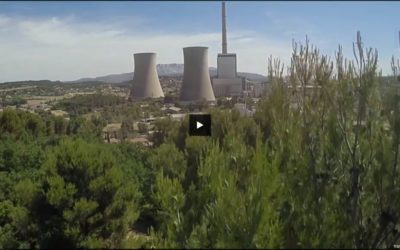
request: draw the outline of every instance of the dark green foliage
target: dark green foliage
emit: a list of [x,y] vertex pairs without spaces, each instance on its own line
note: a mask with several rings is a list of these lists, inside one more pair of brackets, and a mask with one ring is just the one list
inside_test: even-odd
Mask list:
[[156,121],[155,120],[154,128],[154,132],[151,137],[151,141],[153,142],[154,146],[158,146],[167,141],[174,135],[173,133],[178,130],[179,124],[179,123],[172,120],[168,118],[164,119],[160,119]]
[[[0,229],[0,248],[55,247],[59,248],[92,247],[121,247],[126,235],[140,214],[139,206],[141,196],[139,183],[144,183],[147,175],[139,159],[145,155],[136,147],[127,150],[121,145],[117,148],[112,145],[106,145],[79,140],[49,140],[44,137],[44,127],[33,125],[40,121],[37,115],[7,110],[1,114],[3,134],[0,144]],[[81,134],[89,137],[90,132],[81,130],[86,121],[78,120],[68,124],[70,132],[75,136]],[[10,124],[20,129],[11,129]],[[24,135],[24,140],[17,139]],[[136,156],[132,157],[134,152]]]
[[16,139],[36,138],[44,134],[45,134],[45,125],[41,119],[37,115],[26,112],[20,111],[16,111],[9,109],[5,109],[0,115],[0,137],[10,136]]
[[124,139],[126,139],[130,133],[132,133],[134,129],[133,126],[132,122],[130,122],[130,121],[126,119],[122,121],[121,128],[121,132]]
[[25,104],[28,102],[24,99],[19,97],[15,97],[13,98],[0,98],[0,106],[19,106],[23,104]]
[[[53,237],[43,239],[44,246],[51,247],[58,246],[81,247],[118,247],[128,230],[128,226],[132,225],[138,216],[138,201],[140,196],[137,183],[124,174],[122,167],[117,162],[115,158],[102,147],[80,141],[67,141],[62,142],[49,156],[43,167],[45,178],[43,182],[45,205],[49,208],[48,221],[58,221],[58,245],[53,245]],[[52,233],[54,228],[50,227],[44,230]]]
[[[69,135],[87,139],[88,140],[95,140],[102,137],[102,130],[105,125],[106,125],[105,121],[100,118],[94,117],[87,119],[89,118],[79,117],[72,117],[70,121],[69,121],[65,132]],[[64,121],[59,125],[63,124],[62,128],[64,128],[66,121]],[[62,131],[58,131],[61,133],[62,135]],[[61,120],[57,121],[61,122]]]
[[164,176],[168,177],[172,179],[177,179],[181,182],[184,178],[186,170],[186,161],[183,153],[178,150],[174,144],[166,143],[155,149],[152,155],[149,160],[149,163],[152,169],[156,172],[162,171]]
[[54,129],[54,133],[58,135],[61,135],[66,133],[67,128],[67,124],[66,120],[62,117],[58,116],[53,119]]
[[97,108],[100,108],[115,105],[113,106],[126,102],[123,98],[113,95],[92,94],[90,95],[76,96],[72,98],[61,101],[57,106],[57,107],[67,111],[70,115],[79,115],[91,112]]

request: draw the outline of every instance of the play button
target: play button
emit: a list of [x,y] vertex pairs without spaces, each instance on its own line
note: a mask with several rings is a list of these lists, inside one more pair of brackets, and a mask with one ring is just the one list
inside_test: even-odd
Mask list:
[[192,136],[210,136],[211,134],[211,116],[208,114],[190,114],[189,117],[189,135]]

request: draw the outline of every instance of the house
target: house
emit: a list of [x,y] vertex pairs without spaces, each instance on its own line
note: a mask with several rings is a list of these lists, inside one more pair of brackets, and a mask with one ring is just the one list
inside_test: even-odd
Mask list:
[[133,143],[137,143],[141,144],[145,146],[151,146],[153,145],[152,142],[149,141],[146,136],[141,135],[134,138],[128,140]]
[[175,120],[180,121],[184,119],[186,115],[185,113],[180,113],[178,114],[170,114],[169,117],[173,120]]
[[105,126],[102,131],[104,140],[110,143],[113,142],[110,140],[114,139],[118,139],[119,140],[121,136],[121,127],[122,123],[110,123]]

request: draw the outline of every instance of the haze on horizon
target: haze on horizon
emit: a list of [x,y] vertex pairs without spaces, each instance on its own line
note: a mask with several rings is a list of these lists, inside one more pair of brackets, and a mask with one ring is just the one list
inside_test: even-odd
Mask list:
[[[183,63],[183,55],[182,48],[188,46],[209,46],[209,66],[215,67],[217,55],[221,50],[221,29],[220,2],[109,2],[0,2],[0,82],[10,81],[43,79],[68,81],[86,77],[92,77],[129,72],[133,71],[133,53],[153,51],[157,53],[157,64],[177,63]],[[266,74],[268,56],[278,57],[288,65],[293,40],[304,42],[306,37],[324,53],[333,56],[339,44],[343,46],[345,55],[352,58],[352,44],[356,36],[356,31],[360,30],[366,46],[377,48],[379,53],[379,65],[385,74],[390,74],[390,59],[392,55],[399,56],[399,26],[397,17],[400,10],[400,2],[227,2],[228,52],[238,53],[238,71]]]

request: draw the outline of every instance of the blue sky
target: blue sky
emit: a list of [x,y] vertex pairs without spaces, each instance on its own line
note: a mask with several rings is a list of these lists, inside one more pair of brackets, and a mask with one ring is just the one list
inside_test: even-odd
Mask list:
[[[216,66],[216,55],[221,49],[221,34],[220,2],[81,2],[0,2],[0,78],[0,82],[29,79],[73,80],[78,78],[133,71],[132,54],[145,51],[156,51],[158,63],[183,63],[182,47],[196,45],[209,46],[209,66]],[[355,39],[356,31],[360,29],[365,45],[379,49],[379,63],[384,73],[390,73],[390,59],[392,55],[400,57],[398,35],[400,24],[398,16],[400,12],[400,2],[227,2],[228,36],[228,51],[238,53],[238,70],[266,74],[266,60],[269,55],[280,58],[288,64],[290,58],[292,38],[303,43],[306,35],[324,53],[332,55],[340,43],[343,47],[345,54],[352,58],[352,43]]]

